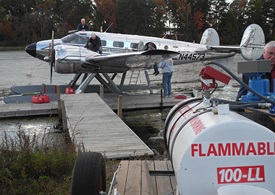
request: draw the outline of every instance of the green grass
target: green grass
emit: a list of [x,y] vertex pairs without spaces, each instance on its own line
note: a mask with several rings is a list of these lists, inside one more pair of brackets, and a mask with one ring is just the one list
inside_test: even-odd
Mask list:
[[73,144],[58,145],[49,147],[47,146],[38,146],[35,137],[31,138],[22,132],[18,131],[16,140],[10,139],[7,135],[3,138],[0,149],[0,194],[63,194],[70,194],[70,188],[71,176],[74,163],[77,156],[76,148]]
[[[27,135],[22,131],[19,130],[15,139],[11,139],[6,133],[0,142],[0,194],[33,195],[31,194],[40,195],[48,194],[55,195],[61,195],[70,194],[71,181],[74,163],[77,157],[78,153],[84,151],[83,147],[77,146],[73,143],[61,145],[48,146],[46,145],[40,146],[35,136],[31,137]],[[114,173],[117,170],[120,160],[106,160],[106,176],[107,192]]]

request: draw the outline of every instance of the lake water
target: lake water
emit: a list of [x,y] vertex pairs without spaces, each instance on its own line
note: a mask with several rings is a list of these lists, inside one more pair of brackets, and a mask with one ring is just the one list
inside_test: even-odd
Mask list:
[[[50,84],[50,68],[49,64],[40,60],[36,59],[29,55],[24,51],[5,51],[0,53],[0,66],[1,64],[0,75],[1,80],[0,85],[0,103],[2,103],[3,96],[10,94],[10,88],[14,85],[29,85]],[[55,119],[53,120],[47,117],[40,117],[38,118],[30,118],[4,119],[0,120],[0,136],[5,131],[7,131],[11,137],[16,137],[16,132],[20,129],[31,135],[36,134],[40,135],[56,133],[55,127],[59,122]],[[172,87],[175,94],[179,93],[180,94],[192,91],[193,88],[200,89],[199,72],[203,65],[202,63],[193,63],[177,66],[175,66],[175,71],[172,78]],[[161,129],[163,125],[164,121],[158,117],[163,117],[167,111],[155,111],[157,112],[150,111],[150,113],[133,114],[133,119],[129,118],[131,114],[127,113],[127,122],[130,126],[133,121],[133,126],[137,127],[136,121],[142,121],[140,120],[135,120],[136,115],[141,115],[150,118],[151,124],[143,124],[143,129],[152,129],[153,134],[155,133],[155,129]],[[217,93],[213,93],[215,97],[227,97],[227,99],[234,99],[238,87],[234,87],[234,81],[232,81],[229,86],[225,86],[224,88],[220,88]],[[66,84],[73,78],[73,74],[65,75],[67,74],[58,74],[54,72],[52,83],[58,85]],[[156,76],[152,75],[153,70],[149,70],[149,73],[152,84],[161,85],[161,75]],[[241,57],[238,55],[233,58],[233,63],[226,66],[233,72],[236,73],[236,64],[238,61],[242,61]],[[145,76],[142,73],[137,84],[146,84]],[[125,84],[129,84],[130,72],[126,76]],[[115,82],[119,83],[120,74]],[[95,79],[92,83],[99,84]]]

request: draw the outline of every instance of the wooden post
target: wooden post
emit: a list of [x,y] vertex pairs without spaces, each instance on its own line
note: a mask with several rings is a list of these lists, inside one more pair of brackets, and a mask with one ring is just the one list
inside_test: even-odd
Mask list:
[[62,129],[65,135],[65,142],[68,143],[72,143],[72,140],[71,140],[68,127],[67,116],[65,107],[64,100],[60,100],[61,111],[62,119],[62,127],[63,127]]
[[160,100],[161,98],[160,107],[161,111],[163,108],[163,90],[161,88],[161,95]]
[[100,85],[100,96],[103,100],[104,96],[104,87],[101,83]]
[[122,117],[122,95],[119,95],[118,98],[118,105],[117,114],[121,119]]
[[56,86],[57,100],[58,106],[59,118],[61,118],[62,120],[62,115],[61,102],[60,103],[61,99],[60,86]]
[[56,86],[57,99],[58,105],[59,119],[61,119],[62,123],[62,131],[64,132],[65,136],[65,142],[68,143],[72,143],[69,133],[68,125],[67,120],[67,116],[65,107],[64,100],[61,100],[60,86]]

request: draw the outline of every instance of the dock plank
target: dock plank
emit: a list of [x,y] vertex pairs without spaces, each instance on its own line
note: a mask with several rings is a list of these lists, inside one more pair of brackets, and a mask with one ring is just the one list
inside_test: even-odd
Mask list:
[[[174,190],[176,189],[177,185],[175,176],[171,176],[169,177],[171,182],[172,188],[174,192],[172,193],[171,194],[171,195],[175,195],[176,194]],[[173,171],[173,169],[171,161],[167,161],[168,172],[169,171]]]
[[141,174],[142,178],[142,183],[141,185],[142,193],[140,194],[145,195],[153,195],[155,194],[153,190],[153,185],[150,177],[148,163],[147,161],[144,161],[144,163],[142,163],[142,170]]
[[119,174],[117,176],[117,182],[116,187],[117,191],[121,194],[125,194],[125,189],[127,178],[128,171],[129,165],[129,161],[121,161],[119,170]]
[[[150,176],[151,188],[154,195],[158,194],[157,193],[156,177],[157,176]],[[148,172],[150,171],[154,171],[155,169],[154,161],[145,161],[146,165],[148,168]]]
[[[170,194],[173,190],[171,184],[171,182],[169,176],[156,176],[156,182],[157,190],[157,194]],[[155,170],[164,171],[168,171],[168,169],[166,161],[155,161]]]
[[118,172],[117,177],[117,183],[115,186],[119,194],[124,195],[136,194],[145,195],[165,195],[173,192],[176,187],[176,183],[175,176],[150,175],[149,171],[166,171],[172,169],[171,163],[168,159],[163,161],[159,160],[122,160],[120,164],[121,166]]
[[132,170],[129,172],[128,170],[127,180],[126,182],[125,195],[137,195],[141,194],[141,161],[137,160],[132,160],[134,161],[129,161],[129,170]]
[[90,94],[67,95],[62,95],[61,98],[64,102],[69,132],[73,140],[77,143],[83,145],[86,151],[91,151],[100,152],[108,158],[119,158],[148,155],[153,155],[152,150],[129,128],[113,111],[96,93],[88,93]]

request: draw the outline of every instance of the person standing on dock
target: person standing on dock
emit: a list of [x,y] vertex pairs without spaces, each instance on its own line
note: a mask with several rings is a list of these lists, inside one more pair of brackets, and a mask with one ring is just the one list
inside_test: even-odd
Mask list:
[[171,80],[173,73],[174,69],[173,64],[173,60],[170,55],[163,55],[164,60],[161,61],[158,66],[161,68],[162,68],[163,77],[162,78],[162,84],[164,92],[164,98],[171,97],[172,93]]

